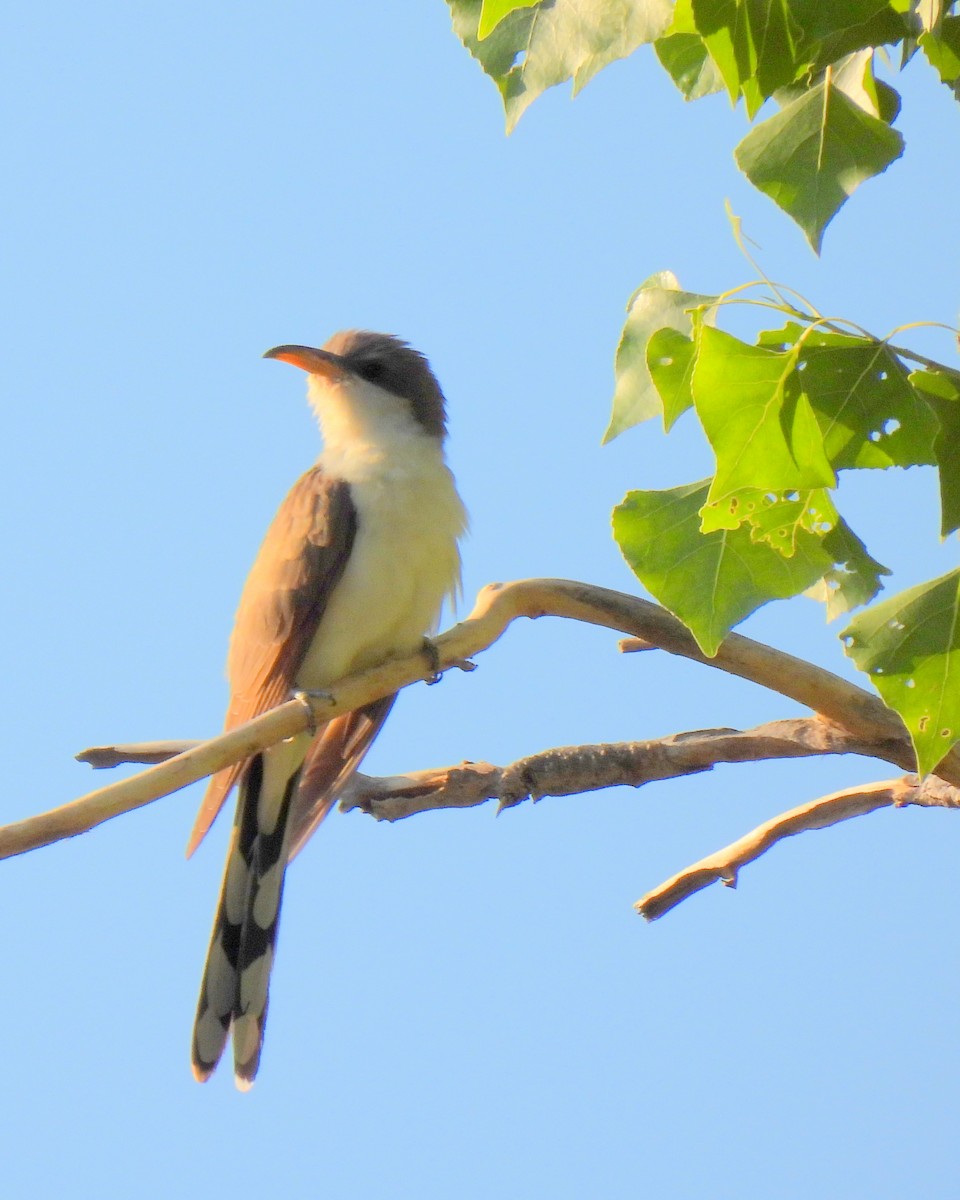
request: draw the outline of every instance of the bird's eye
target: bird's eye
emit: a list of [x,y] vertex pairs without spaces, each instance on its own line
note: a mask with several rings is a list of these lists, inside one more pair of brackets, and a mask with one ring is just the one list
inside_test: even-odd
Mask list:
[[382,378],[384,371],[384,366],[382,362],[378,360],[371,360],[363,364],[358,371],[362,378],[370,382],[375,382]]

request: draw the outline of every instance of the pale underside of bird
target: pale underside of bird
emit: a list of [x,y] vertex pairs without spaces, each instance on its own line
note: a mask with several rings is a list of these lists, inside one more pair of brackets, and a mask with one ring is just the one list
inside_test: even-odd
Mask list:
[[[445,416],[443,394],[425,358],[395,337],[362,331],[336,333],[321,349],[281,345],[265,356],[292,363],[309,373],[308,395],[322,430],[324,448],[317,463],[294,484],[271,524],[243,590],[227,657],[231,696],[224,727],[233,728],[284,701],[297,689],[321,690],[343,676],[417,649],[435,628],[444,601],[454,599],[461,578],[458,540],[466,528],[466,515],[444,458]],[[390,696],[282,743],[212,777],[187,848],[191,853],[203,838],[235,783],[239,788],[236,815],[202,983],[193,1038],[193,1071],[203,1081],[214,1071],[232,1029],[236,1084],[249,1088],[259,1066],[285,869],[331,808],[382,725],[396,697]]]

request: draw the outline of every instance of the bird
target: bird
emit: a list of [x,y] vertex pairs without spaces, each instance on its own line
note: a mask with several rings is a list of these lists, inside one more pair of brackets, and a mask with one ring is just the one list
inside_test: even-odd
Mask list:
[[[321,348],[280,344],[263,355],[301,368],[308,376],[307,397],[318,421],[323,444],[319,459],[295,482],[270,525],[242,592],[229,646],[227,668],[230,697],[224,728],[230,729],[265,712],[298,691],[323,691],[337,679],[422,648],[437,625],[444,602],[455,603],[461,583],[460,540],[467,530],[467,515],[445,458],[446,418],[444,394],[426,357],[396,336],[363,330],[346,330],[332,336]],[[393,694],[273,746],[211,777],[189,841],[188,856],[197,848],[235,784],[238,798],[221,890],[202,979],[192,1041],[192,1070],[199,1082],[213,1074],[232,1031],[235,1082],[242,1091],[252,1086],[260,1062],[285,872],[290,860],[328,813],[381,728],[396,698]]]

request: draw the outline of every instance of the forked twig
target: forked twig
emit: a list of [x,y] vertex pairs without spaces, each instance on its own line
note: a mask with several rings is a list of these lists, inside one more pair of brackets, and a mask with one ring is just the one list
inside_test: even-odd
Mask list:
[[853,817],[864,815],[883,807],[917,805],[928,807],[960,808],[960,790],[931,775],[921,782],[914,775],[843,790],[794,808],[760,825],[737,841],[689,866],[641,898],[634,907],[648,920],[657,919],[688,897],[717,881],[729,887],[736,887],[740,869],[763,854],[779,841],[802,832],[826,828]]

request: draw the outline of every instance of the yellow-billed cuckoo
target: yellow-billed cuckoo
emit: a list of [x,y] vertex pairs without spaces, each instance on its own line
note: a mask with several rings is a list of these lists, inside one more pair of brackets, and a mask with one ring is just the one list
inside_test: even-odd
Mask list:
[[[228,672],[231,694],[225,728],[233,728],[278,704],[296,689],[320,690],[345,675],[419,648],[437,623],[443,601],[456,595],[460,574],[459,542],[467,517],[444,459],[445,415],[443,394],[425,357],[393,336],[362,331],[336,333],[321,349],[280,345],[264,355],[299,366],[309,374],[308,396],[319,421],[325,447],[317,463],[296,482],[272,522],[243,590],[229,649]],[[237,812],[201,988],[193,1039],[193,1071],[205,1081],[216,1067],[232,1027],[236,1084],[249,1088],[259,1064],[285,868],[330,809],[382,725],[396,697],[391,696],[281,743],[213,777],[198,815],[187,852],[198,846],[235,783],[240,785]]]

